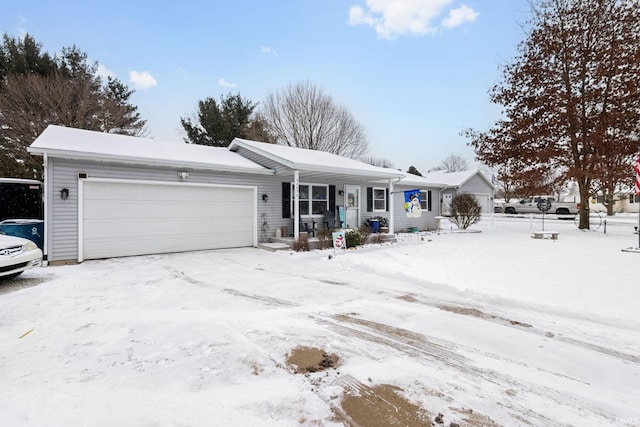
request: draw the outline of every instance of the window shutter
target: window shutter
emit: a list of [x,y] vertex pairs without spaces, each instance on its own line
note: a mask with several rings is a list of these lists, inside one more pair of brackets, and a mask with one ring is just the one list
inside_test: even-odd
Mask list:
[[282,218],[291,218],[291,182],[282,182]]
[[429,191],[427,191],[427,209],[428,211],[432,211],[432,193],[429,189]]
[[371,187],[367,187],[367,212],[372,212],[373,210],[373,188]]
[[386,203],[385,209],[388,213],[389,209],[390,200],[389,197],[389,190],[390,189],[386,188],[386,194],[385,198],[387,199],[385,201]]
[[329,185],[329,205],[328,210],[334,213],[335,214],[336,209],[335,211],[336,200],[335,195],[336,191],[335,185]]

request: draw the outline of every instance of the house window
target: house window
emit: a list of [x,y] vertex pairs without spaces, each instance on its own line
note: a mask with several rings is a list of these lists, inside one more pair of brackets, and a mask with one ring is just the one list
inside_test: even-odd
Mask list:
[[[323,215],[326,209],[328,211],[328,185],[304,184],[299,184],[299,201],[300,215]],[[292,206],[293,204],[293,195],[292,197]]]
[[640,195],[631,195],[630,198],[630,203],[640,203]]
[[420,193],[420,201],[421,209],[425,211],[430,211],[432,210],[431,199],[431,191],[421,190]]
[[373,188],[373,211],[386,211],[387,202],[386,197],[386,188]]

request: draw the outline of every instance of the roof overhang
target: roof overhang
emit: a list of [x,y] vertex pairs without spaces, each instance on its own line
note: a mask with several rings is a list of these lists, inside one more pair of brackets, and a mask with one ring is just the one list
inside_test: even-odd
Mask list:
[[[241,147],[291,170],[296,170],[307,175],[312,175],[330,174],[336,177],[340,176],[351,178],[357,177],[368,180],[378,180],[382,182],[391,179],[399,179],[405,176],[404,172],[397,170],[369,165],[355,160],[349,159],[329,153],[311,150],[305,150],[293,147],[277,146],[277,150],[269,150],[269,144],[235,138],[228,148],[232,151],[236,151]],[[298,153],[302,150],[308,152],[307,160],[295,159],[291,156],[287,156],[287,150]],[[321,157],[324,162],[312,160]],[[331,162],[332,158],[337,161]]]
[[209,147],[180,143],[170,143],[135,137],[56,126],[49,126],[27,149],[29,153],[36,155],[45,155],[56,158],[102,162],[112,162],[129,164],[205,170],[223,172],[245,173],[263,175],[273,175],[275,172],[243,157],[236,153],[231,153],[223,148]]

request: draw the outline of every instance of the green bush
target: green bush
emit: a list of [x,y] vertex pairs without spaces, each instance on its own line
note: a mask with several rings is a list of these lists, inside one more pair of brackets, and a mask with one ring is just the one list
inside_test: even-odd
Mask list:
[[346,244],[347,248],[354,247],[361,245],[361,237],[359,231],[355,230],[350,230],[345,233]]

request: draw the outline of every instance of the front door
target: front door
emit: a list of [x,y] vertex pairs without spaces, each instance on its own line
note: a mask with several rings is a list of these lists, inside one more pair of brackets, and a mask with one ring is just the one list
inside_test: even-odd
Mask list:
[[444,194],[443,195],[442,206],[442,210],[441,215],[450,215],[451,213],[451,204],[453,196],[453,194],[451,193],[446,193]]
[[359,228],[360,220],[360,186],[345,185],[345,198],[346,220],[346,227],[355,229]]

